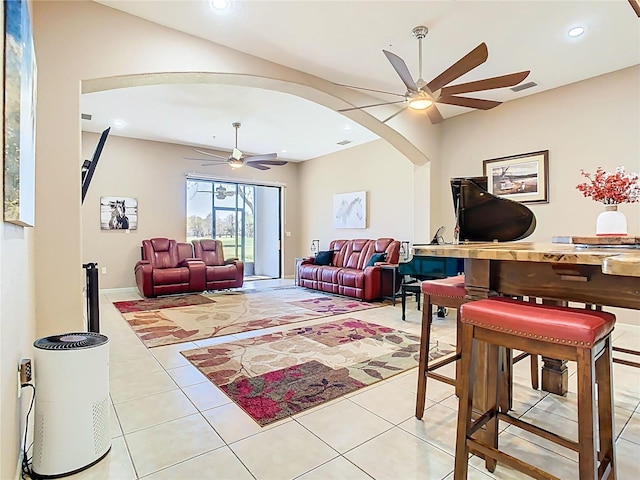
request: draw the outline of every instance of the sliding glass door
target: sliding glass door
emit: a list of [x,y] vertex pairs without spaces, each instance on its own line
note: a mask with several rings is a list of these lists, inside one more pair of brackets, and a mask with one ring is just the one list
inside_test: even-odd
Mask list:
[[281,274],[281,264],[280,237],[281,233],[280,210],[280,187],[264,186],[198,179],[187,179],[187,242],[193,239],[210,238],[221,240],[224,248],[225,259],[240,258],[245,264],[245,277],[270,278],[279,278]]

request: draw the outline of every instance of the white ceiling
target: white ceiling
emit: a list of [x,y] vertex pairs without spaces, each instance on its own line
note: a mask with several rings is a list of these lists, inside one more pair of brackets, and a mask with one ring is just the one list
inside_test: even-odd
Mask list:
[[[97,0],[100,3],[137,16],[338,83],[404,94],[403,84],[381,51],[387,49],[404,59],[415,80],[418,76],[418,41],[410,34],[414,26],[425,25],[430,30],[423,42],[423,78],[428,82],[483,41],[488,45],[489,60],[459,79],[454,84],[525,70],[532,70],[525,82],[534,81],[538,86],[516,93],[506,88],[467,96],[508,101],[631,66],[640,64],[640,21],[627,0],[587,1],[558,0],[462,1],[457,0],[391,1],[295,1],[239,0],[220,13],[211,9],[207,0]],[[336,143],[351,139],[350,147],[377,138],[374,134],[327,108],[285,93],[245,87],[216,85],[173,85],[123,89],[82,95],[82,112],[94,115],[91,122],[83,121],[83,130],[100,132],[118,118],[126,124],[111,134],[228,150],[235,146],[232,122],[241,121],[237,145],[242,151],[254,153],[277,152],[281,159],[304,160],[345,148]],[[445,118],[471,111],[463,107],[438,106]],[[587,29],[580,38],[568,38],[567,31],[578,24]],[[380,94],[386,101],[396,98]],[[376,108],[367,110],[376,115]]]

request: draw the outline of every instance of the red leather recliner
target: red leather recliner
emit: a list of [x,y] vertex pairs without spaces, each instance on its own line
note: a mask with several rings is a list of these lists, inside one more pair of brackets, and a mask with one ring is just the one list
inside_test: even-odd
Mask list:
[[154,238],[142,241],[142,255],[143,259],[137,262],[134,269],[138,290],[142,296],[147,297],[188,292],[201,292],[205,290],[205,265],[203,261],[193,257],[193,251],[191,245],[187,243],[179,243],[175,240],[164,238]]
[[[304,287],[331,293],[354,297],[365,301],[376,300],[386,295],[390,295],[392,288],[391,283],[385,284],[381,270],[381,264],[397,264],[399,259],[399,252],[400,242],[391,238],[335,240],[330,242],[328,250],[333,252],[331,265],[315,265],[313,256],[303,259],[298,267],[298,284]],[[369,262],[376,253],[385,253],[387,258],[382,262],[375,262],[369,267]]]
[[218,240],[201,239],[192,241],[194,246],[195,256],[203,261],[206,266],[206,290],[215,290],[242,287],[244,275],[244,263],[238,259],[230,259],[225,261],[222,242]]

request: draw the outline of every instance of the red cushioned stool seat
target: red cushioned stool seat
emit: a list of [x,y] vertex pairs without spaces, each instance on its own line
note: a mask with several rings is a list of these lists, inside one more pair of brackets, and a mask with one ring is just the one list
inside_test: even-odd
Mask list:
[[427,280],[422,282],[421,286],[421,290],[423,294],[425,293],[436,296],[449,297],[459,299],[463,299],[467,293],[465,286],[465,275],[457,275],[459,276],[449,277],[442,279]]
[[[612,349],[610,336],[615,324],[615,316],[607,312],[540,304],[499,297],[466,302],[460,309],[460,320],[462,327],[462,361],[454,476],[455,480],[467,479],[469,451],[482,453],[488,470],[493,472],[498,461],[535,478],[557,479],[557,477],[543,470],[544,460],[534,466],[501,451],[498,444],[498,421],[504,421],[578,453],[578,467],[580,480],[616,479],[612,384]],[[577,397],[578,437],[577,441],[563,437],[559,432],[550,432],[520,418],[513,417],[500,408],[502,356],[506,349],[516,349],[551,358],[577,362]],[[486,345],[486,370],[477,366],[485,363],[476,359],[479,348],[473,348],[473,344],[479,341]],[[475,385],[476,376],[481,376],[479,385]],[[474,404],[474,387],[478,396]],[[475,410],[472,422],[472,406]]]

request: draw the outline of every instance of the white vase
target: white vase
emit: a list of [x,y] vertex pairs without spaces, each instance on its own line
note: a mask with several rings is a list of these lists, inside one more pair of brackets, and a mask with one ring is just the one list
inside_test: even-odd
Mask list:
[[627,235],[627,223],[625,215],[617,209],[618,205],[605,205],[605,210],[598,215],[596,227],[596,236],[623,236]]

